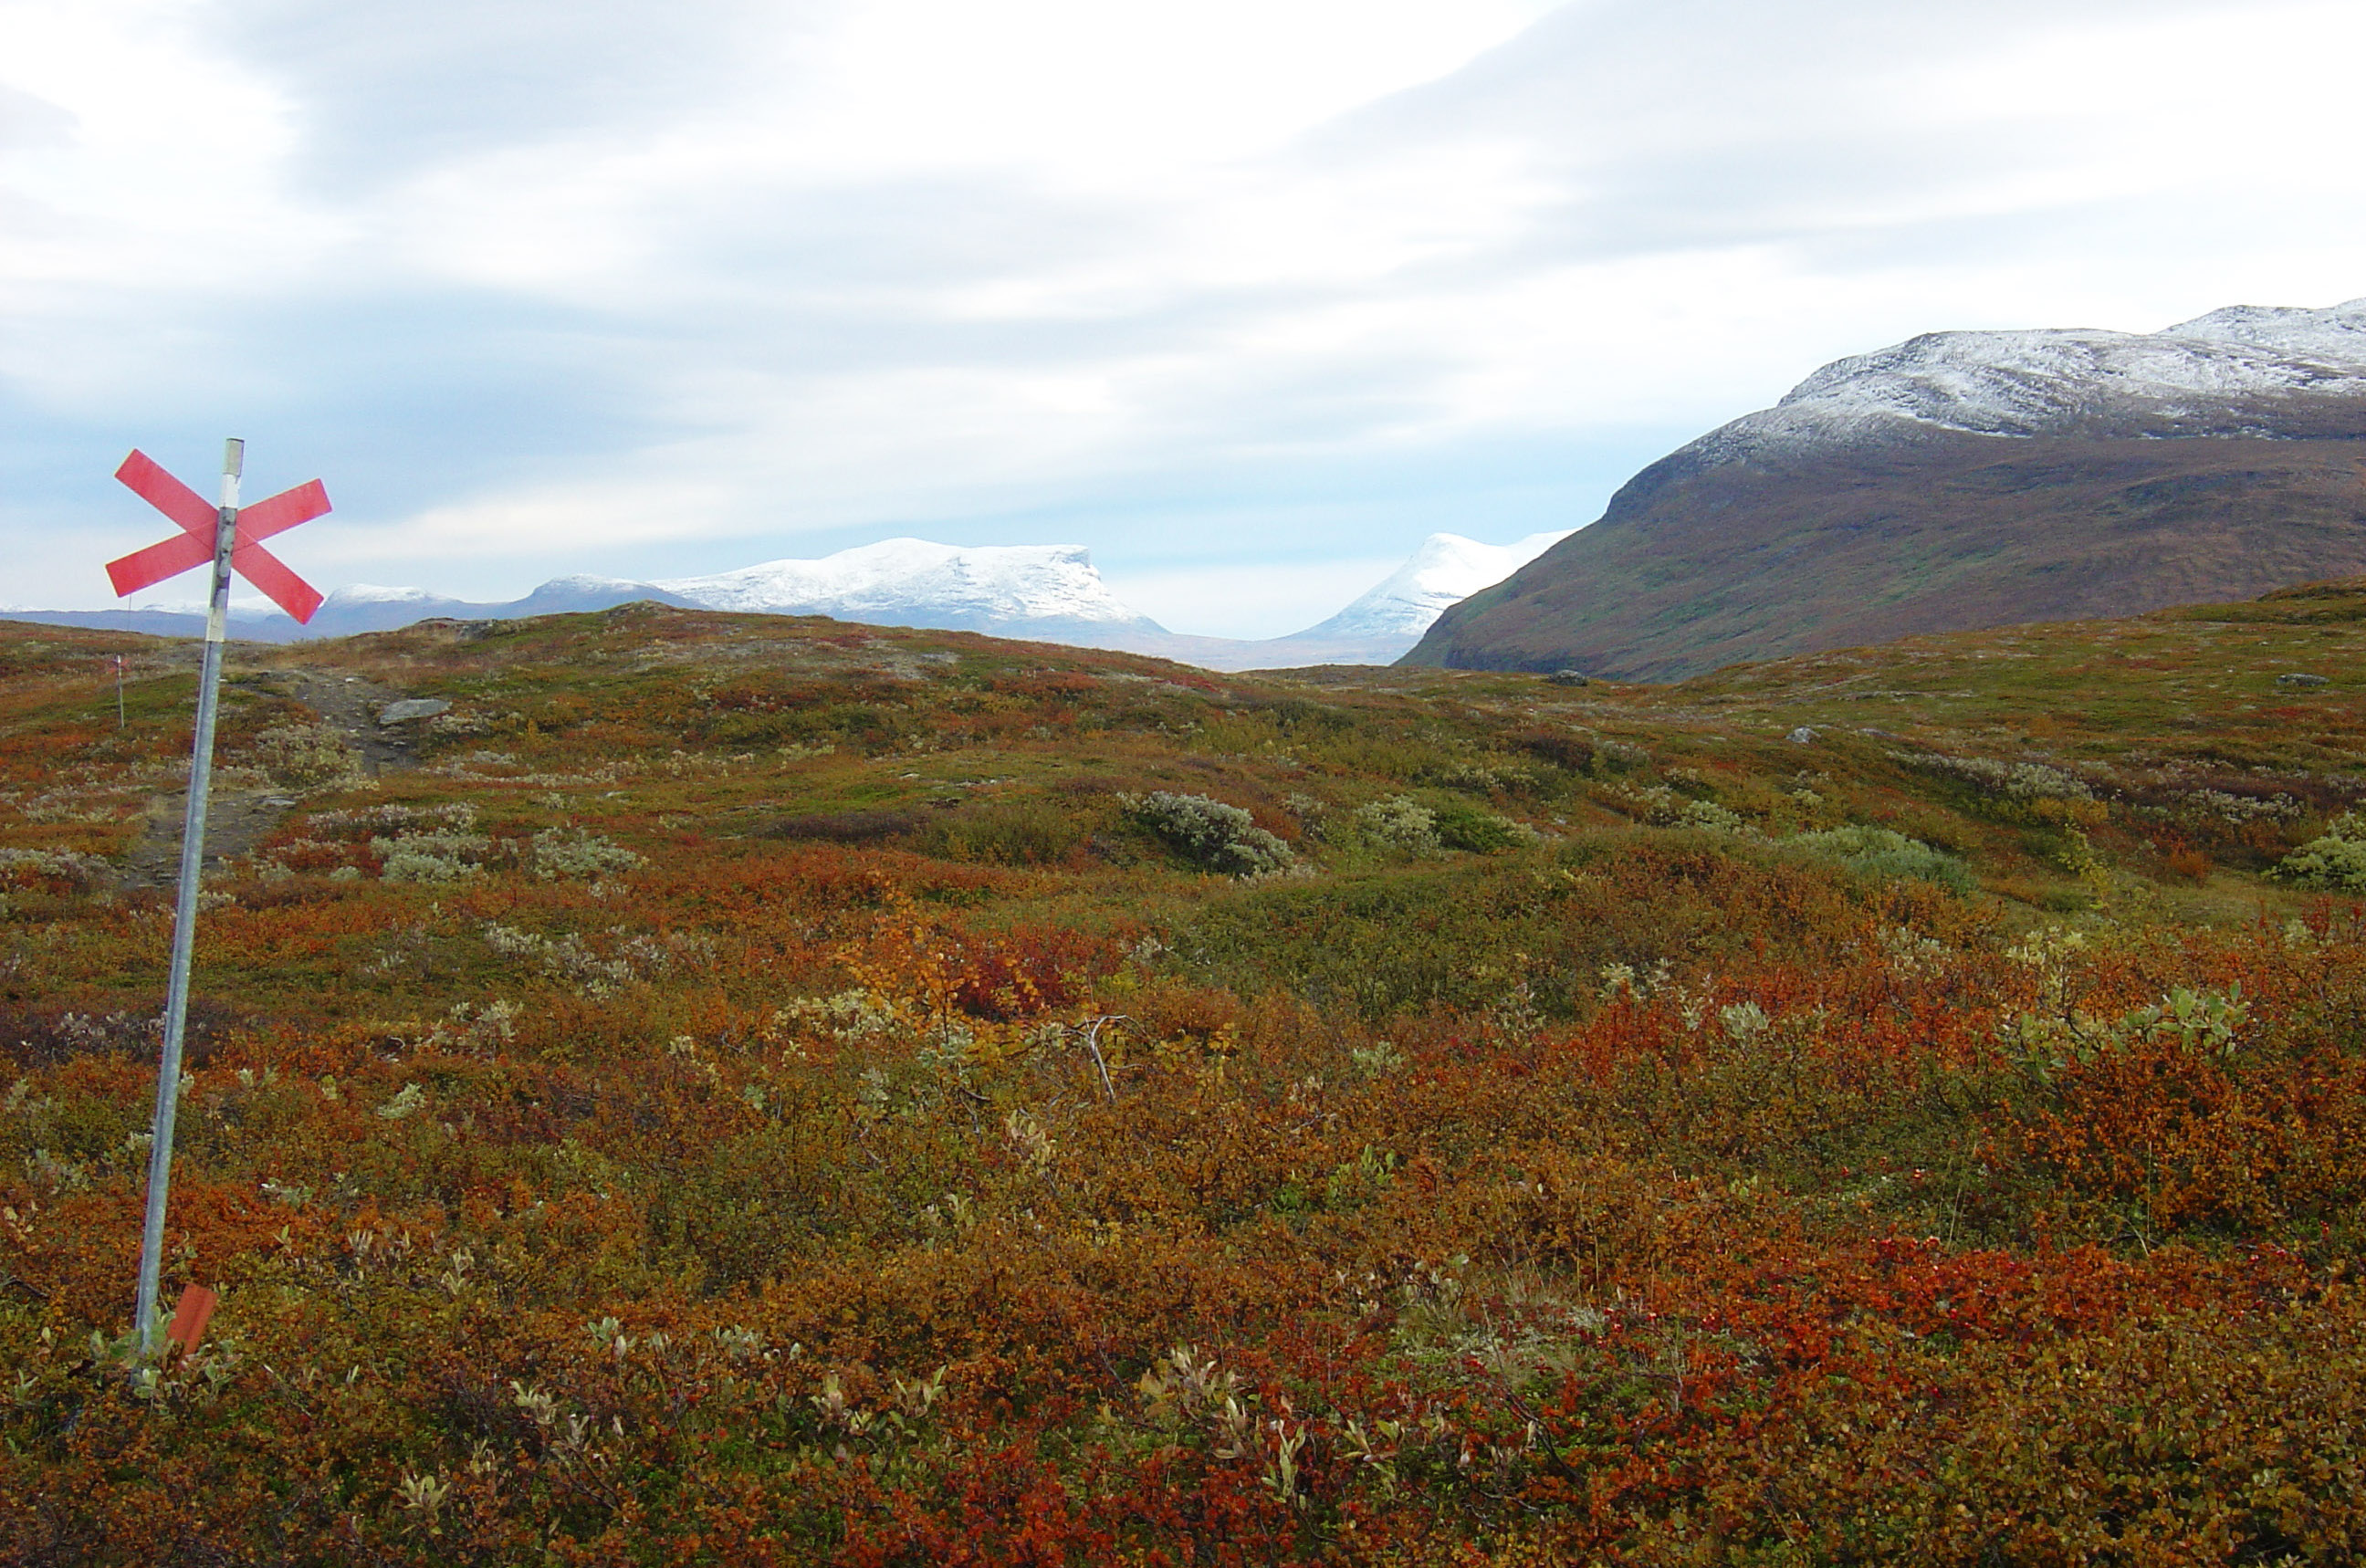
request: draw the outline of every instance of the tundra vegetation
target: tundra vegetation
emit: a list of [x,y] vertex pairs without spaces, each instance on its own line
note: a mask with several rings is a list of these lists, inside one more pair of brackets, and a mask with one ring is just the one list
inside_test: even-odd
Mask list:
[[[2345,1562],[2366,1555],[2366,582],[2120,622],[2003,629],[1738,668],[1669,687],[1378,668],[1222,678],[1122,654],[651,607],[236,651],[221,739],[225,859],[205,893],[165,1281],[222,1293],[204,1343],[145,1367],[125,1359],[171,899],[144,877],[185,772],[196,656],[187,644],[0,623],[0,1558],[25,1562],[1814,1564]],[[446,700],[397,763],[299,698],[344,689]],[[129,657],[128,727],[116,728],[114,654]]]

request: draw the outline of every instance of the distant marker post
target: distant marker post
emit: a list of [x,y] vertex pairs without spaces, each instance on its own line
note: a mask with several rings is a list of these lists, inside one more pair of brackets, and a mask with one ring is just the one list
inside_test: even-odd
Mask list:
[[135,449],[116,476],[181,526],[182,535],[107,564],[118,597],[209,560],[211,574],[180,866],[136,1300],[135,1336],[143,1358],[163,1350],[157,1310],[171,1163],[181,1072],[231,577],[235,568],[302,624],[318,609],[321,596],[261,547],[261,539],[329,512],[326,493],[317,479],[242,510],[239,503],[244,442],[226,441],[219,504],[213,507]]

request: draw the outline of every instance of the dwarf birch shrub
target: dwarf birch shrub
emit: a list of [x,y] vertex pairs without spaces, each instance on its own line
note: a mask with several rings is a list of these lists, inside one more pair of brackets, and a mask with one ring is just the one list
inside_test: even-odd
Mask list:
[[1500,853],[1539,840],[1539,834],[1524,823],[1459,803],[1435,812],[1436,836],[1448,848],[1482,853]]
[[1480,795],[1536,793],[1539,782],[1533,771],[1513,763],[1500,761],[1493,765],[1467,761],[1459,761],[1421,770],[1416,781]]
[[1924,881],[1960,894],[1971,891],[1974,881],[1962,862],[1931,846],[1890,829],[1852,825],[1831,829],[1798,833],[1781,841],[1785,850],[1831,862],[1855,874],[1878,880],[1910,878]]
[[2046,764],[2024,761],[2010,762],[1990,758],[1893,752],[1893,759],[1924,771],[1962,780],[1985,793],[2020,801],[2041,799],[2089,799],[2093,794],[2085,780]]
[[632,871],[645,862],[641,855],[605,838],[580,829],[551,829],[535,834],[528,846],[527,862],[535,875],[547,881],[561,878],[590,878]]
[[1042,799],[985,803],[946,814],[926,828],[919,842],[928,852],[951,859],[1005,864],[1042,864],[1055,862],[1071,850],[1081,837],[1076,821],[1055,802]]
[[2366,892],[2366,818],[2352,810],[2330,822],[2326,833],[2286,856],[2271,874],[2300,886],[2343,892]]
[[1119,803],[1127,816],[1198,865],[1234,875],[1252,875],[1283,870],[1295,859],[1288,845],[1269,831],[1255,827],[1250,812],[1204,795],[1189,795],[1156,790],[1145,795],[1121,795]]
[[502,956],[532,959],[546,977],[569,984],[586,997],[603,997],[642,977],[632,958],[648,955],[648,950],[605,957],[591,949],[577,933],[568,932],[555,938],[494,922],[485,925],[482,934],[489,948]]
[[1369,803],[1355,812],[1356,826],[1374,842],[1416,856],[1434,855],[1445,847],[1438,832],[1438,815],[1408,796],[1395,795]]
[[2262,819],[2286,820],[2303,814],[2305,808],[2301,801],[2282,792],[2267,796],[2240,795],[2212,788],[2201,788],[2179,794],[2172,807],[2159,813],[2180,820],[2206,818],[2237,825]]
[[104,858],[69,850],[50,851],[0,847],[0,881],[9,880],[11,876],[49,878],[61,881],[83,892],[108,886],[115,878],[115,870]]
[[254,738],[242,761],[261,770],[278,787],[303,792],[351,787],[364,781],[361,755],[344,733],[331,724],[320,723],[309,725],[286,725],[265,729]]
[[809,1031],[826,1032],[839,1043],[851,1043],[885,1036],[896,1031],[903,1020],[893,1001],[857,987],[826,998],[793,998],[773,1013],[774,1031],[799,1025]]
[[1739,814],[1711,800],[1695,799],[1684,803],[1673,825],[1740,836],[1749,834],[1751,830],[1748,824]]
[[307,830],[337,840],[374,830],[394,835],[411,829],[466,831],[474,827],[477,813],[475,806],[462,802],[429,807],[390,804],[369,807],[311,813],[305,818]]
[[484,835],[464,832],[410,833],[392,838],[373,838],[370,847],[381,861],[381,875],[386,881],[422,883],[452,881],[481,874],[481,858],[490,850],[491,840]]

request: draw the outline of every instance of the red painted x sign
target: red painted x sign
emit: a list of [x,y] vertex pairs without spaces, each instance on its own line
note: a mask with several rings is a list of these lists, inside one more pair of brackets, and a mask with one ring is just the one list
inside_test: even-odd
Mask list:
[[[107,572],[119,598],[213,559],[220,512],[137,449],[132,451],[115,476],[180,526],[184,533],[107,564]],[[263,547],[261,541],[332,511],[322,484],[316,479],[237,510],[231,567],[300,623],[309,622],[323,597]]]

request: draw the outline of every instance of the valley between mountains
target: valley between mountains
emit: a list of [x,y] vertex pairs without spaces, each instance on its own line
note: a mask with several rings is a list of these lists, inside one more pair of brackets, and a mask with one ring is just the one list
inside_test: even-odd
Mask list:
[[[1803,652],[1656,684],[1510,671],[1348,666],[1234,676],[1117,651],[652,604],[234,649],[218,776],[255,811],[206,884],[165,1283],[222,1292],[205,1342],[142,1371],[124,1361],[172,890],[135,870],[188,756],[191,646],[111,630],[0,623],[0,1559],[106,1563],[2338,1563],[2366,1553],[2366,579],[2225,602]],[[397,697],[449,705],[381,726]]]

